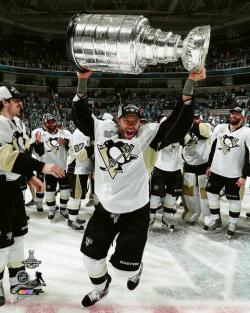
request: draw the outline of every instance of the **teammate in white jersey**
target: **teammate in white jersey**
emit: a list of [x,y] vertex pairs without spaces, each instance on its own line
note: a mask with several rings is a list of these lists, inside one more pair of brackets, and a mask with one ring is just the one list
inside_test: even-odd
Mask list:
[[161,198],[164,198],[163,203],[163,210],[162,223],[168,227],[169,227],[170,231],[174,231],[174,219],[176,199],[182,194],[182,175],[181,171],[183,164],[181,153],[183,147],[178,143],[174,143],[158,151],[157,159],[153,171],[151,180],[150,215],[150,225],[153,225],[156,216],[156,212],[161,206]]
[[69,214],[68,222],[68,226],[73,229],[77,231],[83,231],[85,221],[78,218],[78,214],[80,209],[81,199],[85,199],[87,191],[87,186],[88,178],[92,168],[90,157],[93,155],[94,151],[89,137],[84,135],[82,132],[77,129],[75,129],[74,133],[73,133],[69,144],[70,146],[69,154],[67,164],[67,176],[69,180],[70,188],[70,196],[69,200],[67,204],[68,216]]
[[206,188],[209,206],[212,217],[206,224],[204,227],[205,230],[210,229],[215,229],[221,226],[222,223],[220,214],[219,195],[222,188],[225,187],[225,194],[229,204],[229,221],[227,233],[228,237],[230,238],[234,235],[241,210],[240,192],[240,187],[244,185],[249,165],[250,133],[250,129],[242,125],[244,118],[241,107],[236,107],[228,112],[230,112],[229,124],[221,124],[216,126],[213,133],[213,142],[209,160],[211,167],[207,169],[207,174],[209,177]]
[[24,258],[24,247],[23,236],[27,233],[28,229],[22,193],[19,180],[22,174],[37,190],[43,189],[43,184],[34,176],[33,171],[41,171],[44,173],[51,174],[57,177],[62,177],[64,174],[63,170],[54,164],[45,164],[33,158],[25,152],[25,140],[23,130],[17,125],[21,122],[17,117],[22,107],[21,97],[15,88],[8,88],[3,85],[0,89],[0,183],[0,270],[0,306],[5,304],[5,299],[2,281],[3,279],[5,267],[8,266],[10,280],[11,292],[14,292],[16,286],[22,284],[18,279],[20,272],[26,270],[23,264]]
[[149,222],[149,176],[144,162],[143,153],[154,138],[164,147],[183,138],[190,127],[193,120],[193,106],[192,102],[193,82],[205,78],[205,68],[198,73],[190,73],[184,88],[185,92],[170,117],[160,123],[149,123],[140,127],[140,110],[135,104],[123,104],[118,111],[118,124],[111,120],[98,120],[92,113],[82,86],[85,80],[92,72],[78,73],[78,87],[77,94],[73,100],[72,116],[77,127],[92,139],[95,139],[95,193],[99,201],[85,231],[81,247],[84,257],[85,264],[91,281],[95,289],[85,296],[81,302],[84,307],[91,306],[107,293],[111,279],[107,269],[106,259],[108,251],[113,241],[117,235],[115,252],[111,257],[110,261],[115,268],[126,273],[128,289],[132,290],[136,288],[139,283],[142,267],[141,261],[147,237]]
[[[33,153],[35,154],[37,159],[43,162],[44,160],[44,155],[41,156],[33,149],[35,144],[41,142],[42,134],[45,130],[44,126],[42,127],[40,127],[33,130],[31,134],[30,149],[31,153]],[[44,192],[42,191],[43,192],[36,191],[36,195],[35,204],[38,212],[43,212],[43,204]],[[44,179],[44,174],[40,172],[37,172],[36,175],[38,179],[40,179],[43,183]]]
[[184,139],[183,157],[184,161],[184,172],[183,193],[188,212],[185,216],[185,220],[192,225],[197,222],[201,214],[203,218],[210,215],[208,206],[207,195],[205,190],[206,184],[206,171],[208,164],[209,155],[211,148],[211,127],[209,123],[203,123],[199,113],[194,115],[194,121],[193,125]]
[[[41,156],[42,156],[45,162],[53,162],[57,164],[61,167],[66,171],[68,151],[69,147],[69,142],[71,137],[71,133],[66,130],[62,130],[57,128],[57,121],[56,117],[52,114],[48,113],[49,114],[45,114],[43,122],[46,129],[40,134],[38,139],[38,132],[34,146],[35,151]],[[46,203],[49,209],[48,219],[53,220],[56,212],[56,189],[57,183],[59,183],[60,195],[60,214],[64,219],[68,219],[67,207],[67,203],[69,198],[69,184],[68,179],[66,176],[62,178],[58,179],[50,175],[45,175],[46,190],[45,195]]]

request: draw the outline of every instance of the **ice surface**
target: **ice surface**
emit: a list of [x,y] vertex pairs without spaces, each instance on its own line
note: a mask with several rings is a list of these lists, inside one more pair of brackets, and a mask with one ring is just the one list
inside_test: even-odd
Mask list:
[[[103,313],[217,313],[250,313],[250,221],[245,218],[246,211],[250,209],[249,190],[246,190],[241,217],[235,238],[228,242],[226,236],[226,230],[228,219],[228,209],[226,201],[221,201],[221,205],[223,217],[223,227],[221,232],[204,232],[201,225],[187,226],[181,219],[182,210],[177,210],[177,225],[173,234],[162,226],[160,211],[153,227],[149,232],[148,240],[144,255],[144,269],[140,285],[133,291],[129,291],[126,287],[126,281],[113,270],[110,262],[108,265],[110,273],[113,279],[110,288],[109,294],[93,307],[82,309],[80,303],[83,295],[89,292],[92,288],[83,264],[80,249],[82,234],[69,229],[64,221],[57,216],[55,222],[50,223],[47,218],[47,211],[41,214],[37,213],[35,207],[26,208],[29,216],[30,214],[29,232],[25,239],[25,246],[26,258],[29,254],[28,250],[34,250],[34,257],[42,262],[38,270],[42,272],[47,285],[44,293],[38,296],[30,296],[15,304],[10,304],[10,298],[7,270],[5,274],[4,283],[6,294],[7,304],[0,308],[0,312],[7,313],[70,313],[88,312]],[[81,216],[90,217],[91,209],[86,209],[83,202]],[[27,271],[34,278],[35,269]],[[26,201],[30,200],[29,193]]]

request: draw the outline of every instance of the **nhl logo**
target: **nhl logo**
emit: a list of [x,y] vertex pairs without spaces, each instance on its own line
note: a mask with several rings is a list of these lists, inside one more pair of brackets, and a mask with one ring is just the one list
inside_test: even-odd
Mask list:
[[19,283],[20,282],[22,284],[26,284],[29,280],[30,279],[28,273],[25,271],[19,271],[16,275],[16,277]]
[[34,250],[29,250],[29,256],[25,261],[24,259],[23,263],[27,268],[32,269],[37,267],[43,262],[41,261],[40,261],[36,259],[35,260],[34,254]]

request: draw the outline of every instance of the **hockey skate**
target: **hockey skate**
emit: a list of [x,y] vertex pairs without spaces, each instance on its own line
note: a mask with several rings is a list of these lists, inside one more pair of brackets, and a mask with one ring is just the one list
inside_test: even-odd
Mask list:
[[140,268],[138,273],[128,279],[127,284],[127,288],[130,290],[134,290],[139,284],[143,268],[143,263],[141,262]]
[[43,212],[43,206],[42,202],[36,202],[36,206],[37,212],[40,212],[38,213]]
[[227,233],[227,238],[230,239],[234,236],[236,228],[236,224],[235,223],[231,223],[229,222]]
[[25,206],[28,206],[26,207],[32,206],[36,204],[36,201],[32,199],[31,201],[25,204]]
[[112,280],[110,275],[108,274],[107,273],[107,278],[106,285],[103,291],[101,291],[101,292],[95,289],[91,291],[91,292],[84,296],[84,297],[81,302],[83,307],[88,307],[93,305],[102,298],[106,295],[108,294],[109,289],[109,285],[111,281]]
[[203,230],[216,230],[216,229],[221,227],[222,226],[222,222],[220,217],[215,219],[213,218],[209,220],[211,221],[206,221],[203,227]]
[[42,277],[42,273],[40,272],[36,272],[36,278],[33,280],[31,280],[24,284],[21,284],[21,283],[10,287],[11,297],[11,302],[16,302],[21,300],[28,296],[33,295],[39,295],[39,294],[44,292],[42,288],[44,286],[46,286],[45,282]]
[[173,219],[174,221],[174,217],[173,216],[169,217],[168,217],[164,214],[162,217],[162,224],[167,227],[170,231],[171,232],[173,232],[175,227],[174,223]]
[[247,218],[250,218],[250,212],[247,212],[246,215]]
[[84,224],[87,222],[83,219],[79,219],[81,218],[77,217],[76,222],[79,224]]
[[84,232],[84,227],[82,223],[78,223],[77,220],[75,221],[68,220],[67,224],[69,228],[70,228],[76,231],[83,232]]
[[59,214],[61,215],[59,216],[65,220],[68,220],[68,216],[67,209],[64,209],[60,208]]
[[0,283],[0,306],[3,306],[5,303],[5,296],[3,287],[3,283],[1,281]]
[[51,222],[53,220],[55,216],[56,210],[50,210],[48,216],[48,218]]

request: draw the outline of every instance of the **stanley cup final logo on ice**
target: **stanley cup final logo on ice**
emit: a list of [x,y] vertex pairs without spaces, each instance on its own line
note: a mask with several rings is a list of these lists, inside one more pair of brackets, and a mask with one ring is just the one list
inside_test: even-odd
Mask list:
[[67,32],[67,48],[68,56],[80,71],[88,69],[95,71],[119,73],[138,74],[144,71],[146,65],[154,65],[158,63],[165,63],[174,62],[181,58],[184,68],[189,71],[193,70],[198,71],[204,65],[209,46],[210,36],[210,25],[205,25],[196,27],[189,32],[184,39],[179,35],[171,32],[152,28],[149,23],[149,20],[143,16],[129,15],[89,14],[77,14],[72,19],[69,24]]
[[30,269],[33,269],[39,266],[42,262],[43,261],[40,261],[36,259],[35,260],[34,254],[34,250],[29,250],[29,257],[25,260],[23,262],[24,266],[25,266]]

